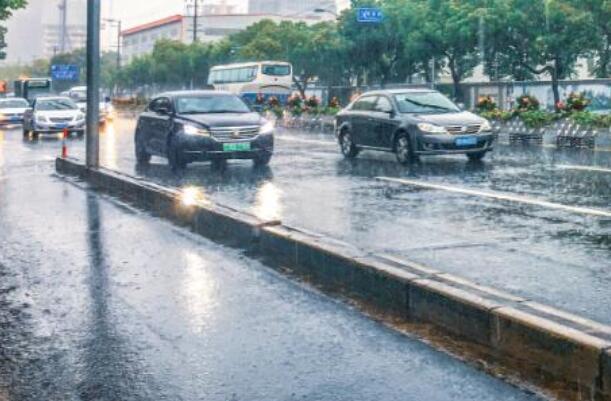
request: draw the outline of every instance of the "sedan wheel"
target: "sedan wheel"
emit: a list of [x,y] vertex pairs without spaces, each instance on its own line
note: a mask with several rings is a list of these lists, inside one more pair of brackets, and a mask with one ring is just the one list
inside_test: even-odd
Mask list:
[[397,138],[395,144],[395,151],[397,159],[400,164],[406,165],[412,163],[415,159],[412,149],[410,141],[406,134],[400,134]]
[[344,130],[340,137],[340,145],[342,153],[345,157],[350,159],[355,157],[359,154],[359,150],[356,146],[353,141],[352,136],[349,130]]

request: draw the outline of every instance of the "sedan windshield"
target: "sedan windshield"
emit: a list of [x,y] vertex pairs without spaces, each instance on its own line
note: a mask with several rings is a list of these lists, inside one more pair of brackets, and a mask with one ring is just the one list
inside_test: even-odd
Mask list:
[[70,110],[77,110],[78,106],[70,99],[66,98],[58,98],[56,99],[50,99],[38,100],[36,103],[36,109],[40,111]]
[[27,108],[29,106],[28,105],[27,101],[19,99],[12,99],[10,100],[4,100],[0,101],[0,109],[23,108]]
[[181,97],[176,100],[177,112],[180,114],[200,114],[223,113],[248,113],[252,111],[249,108],[241,99],[236,96],[232,96],[228,95],[224,96],[212,95],[207,96],[197,96]]
[[405,93],[395,94],[395,98],[399,107],[400,113],[439,113],[456,112],[460,110],[453,102],[439,92],[418,92],[416,93]]

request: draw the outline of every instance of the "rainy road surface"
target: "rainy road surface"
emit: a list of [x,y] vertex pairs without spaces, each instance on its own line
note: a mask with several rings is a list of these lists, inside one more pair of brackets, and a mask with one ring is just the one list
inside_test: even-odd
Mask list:
[[[412,261],[574,313],[611,325],[611,174],[611,153],[573,150],[562,151],[532,146],[499,146],[484,163],[469,163],[461,156],[427,158],[411,168],[399,166],[390,154],[364,153],[352,162],[342,158],[331,136],[300,132],[280,132],[277,136],[277,153],[268,170],[254,170],[249,162],[230,162],[224,170],[212,169],[209,164],[193,164],[181,177],[171,173],[164,159],[155,159],[147,169],[136,168],[133,152],[134,119],[123,119],[110,126],[101,136],[103,165],[173,187],[196,186],[212,199],[256,214],[266,219],[280,219],[286,224],[325,234],[373,251]],[[75,142],[72,153],[83,154],[83,143]],[[36,150],[38,143],[23,145]]]
[[[349,307],[290,280],[232,250],[217,245],[53,175],[53,157],[59,149],[59,141],[22,142],[20,131],[1,131],[0,144],[0,399],[13,401],[142,400],[265,400],[534,400],[540,398],[487,375],[421,343],[398,334],[366,318]],[[257,184],[242,183],[244,193],[256,192]],[[71,142],[73,150],[84,142]]]

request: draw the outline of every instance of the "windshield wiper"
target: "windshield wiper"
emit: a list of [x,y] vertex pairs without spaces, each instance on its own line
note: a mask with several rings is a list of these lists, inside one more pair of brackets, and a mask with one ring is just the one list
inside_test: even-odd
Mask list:
[[421,103],[413,100],[407,99],[402,99],[405,101],[417,106],[422,107],[429,108],[451,112],[453,112],[457,111],[457,110],[441,106],[424,103]]

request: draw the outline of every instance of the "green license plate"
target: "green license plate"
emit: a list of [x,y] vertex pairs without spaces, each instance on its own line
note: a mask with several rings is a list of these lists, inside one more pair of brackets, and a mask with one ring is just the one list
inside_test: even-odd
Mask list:
[[246,151],[250,151],[251,149],[251,144],[248,142],[244,143],[227,143],[223,144],[223,151],[227,152]]

